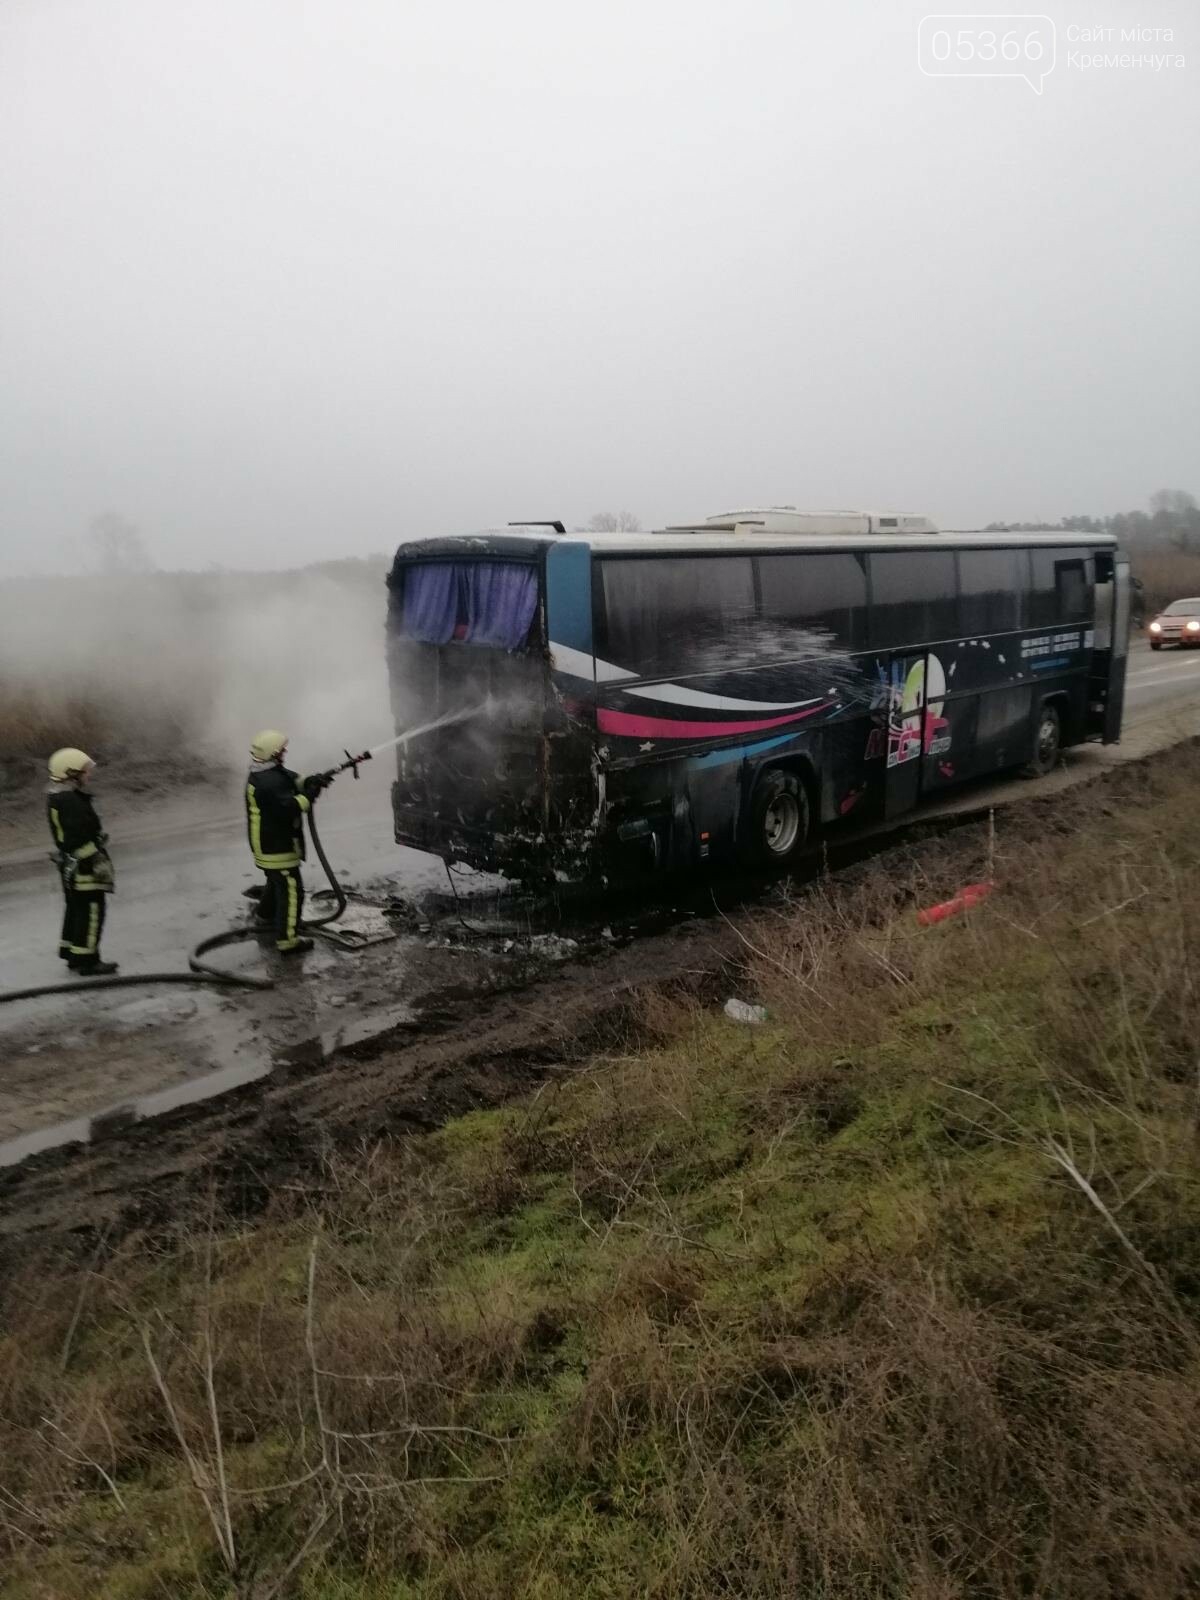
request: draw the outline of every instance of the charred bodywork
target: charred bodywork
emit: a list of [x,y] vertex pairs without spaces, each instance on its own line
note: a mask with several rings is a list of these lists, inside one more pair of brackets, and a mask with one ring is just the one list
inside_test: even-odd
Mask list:
[[[401,546],[389,577],[388,653],[393,713],[398,731],[440,722],[413,741],[399,745],[393,804],[396,840],[452,859],[525,877],[557,871],[576,874],[593,838],[595,777],[590,696],[583,700],[564,695],[555,680],[547,632],[546,560],[553,538],[534,531],[429,541]],[[440,564],[459,566],[466,562],[505,564],[533,572],[537,600],[529,629],[513,647],[454,637],[439,643],[414,638],[406,625],[406,598],[417,570]]]
[[[581,876],[613,866],[679,866],[738,854],[755,860],[753,831],[790,813],[798,850],[816,826],[853,814],[899,816],[928,792],[1037,758],[1082,740],[1119,738],[1128,626],[1128,569],[1112,544],[1076,538],[942,536],[867,542],[703,536],[560,536],[529,528],[402,546],[390,577],[389,655],[397,730],[453,718],[399,750],[394,799],[397,840],[441,855],[520,876]],[[533,610],[519,639],[484,617],[477,628],[468,578],[458,614],[440,613],[433,638],[414,637],[413,583],[445,591],[441,578],[413,576],[442,564],[475,562],[499,575],[479,580],[480,592],[522,591]]]

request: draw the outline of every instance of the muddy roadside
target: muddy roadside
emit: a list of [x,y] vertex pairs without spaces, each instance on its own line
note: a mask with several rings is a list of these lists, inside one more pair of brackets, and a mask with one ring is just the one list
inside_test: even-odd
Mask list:
[[[471,985],[433,995],[411,1022],[324,1059],[297,1058],[219,1099],[102,1133],[93,1143],[46,1152],[0,1174],[0,1273],[43,1251],[87,1254],[139,1229],[152,1234],[186,1225],[198,1206],[217,1205],[235,1215],[258,1215],[279,1192],[299,1189],[320,1197],[332,1155],[423,1132],[468,1109],[494,1105],[614,1051],[631,1049],[646,1033],[646,997],[656,991],[681,988],[704,1003],[718,1004],[737,992],[747,941],[769,941],[773,901],[813,891],[779,884],[758,888],[735,914],[694,915],[615,948],[596,949],[512,990],[486,995]],[[987,820],[939,820],[917,825],[835,877],[850,886],[864,874],[877,874],[892,890],[895,903],[932,896],[982,876],[990,844]],[[1023,842],[1100,826],[1105,813],[1139,801],[1159,765],[1174,760],[1170,752],[1116,769],[1063,794],[1030,799],[1006,808],[999,831],[1001,861],[1018,871]]]
[[528,986],[490,997],[472,985],[433,997],[418,1018],[388,1035],[342,1051],[331,1060],[308,1061],[302,1052],[269,1075],[206,1105],[192,1106],[100,1136],[92,1144],[52,1150],[0,1173],[0,1272],[35,1241],[63,1243],[74,1234],[83,1248],[98,1234],[113,1240],[137,1228],[155,1230],[183,1219],[191,1204],[211,1194],[232,1214],[256,1214],[281,1187],[321,1188],[326,1161],[333,1153],[387,1138],[425,1131],[466,1110],[498,1103],[629,1039],[637,1027],[640,992],[671,983],[695,988],[710,984],[737,955],[738,937],[725,922],[692,922],[585,962],[558,967]]

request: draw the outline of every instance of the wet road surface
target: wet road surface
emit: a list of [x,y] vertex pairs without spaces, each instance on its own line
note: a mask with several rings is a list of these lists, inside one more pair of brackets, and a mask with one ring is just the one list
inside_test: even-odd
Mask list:
[[[216,963],[274,975],[278,987],[262,993],[195,986],[130,988],[18,1002],[0,1008],[0,1166],[70,1138],[86,1138],[97,1116],[114,1126],[252,1080],[294,1060],[327,1058],[350,1043],[410,1022],[445,995],[517,985],[532,967],[571,955],[571,944],[521,924],[496,882],[470,873],[460,879],[473,937],[456,920],[442,862],[393,843],[388,795],[390,763],[356,783],[344,781],[322,798],[319,815],[324,846],[341,881],[377,906],[403,901],[403,913],[387,923],[395,937],[352,954],[322,945],[298,966],[251,942],[214,954]],[[122,973],[184,970],[191,946],[246,916],[241,890],[260,879],[249,864],[241,819],[231,810],[120,843],[120,825],[112,818],[119,879],[104,953],[121,961]],[[1034,787],[1008,777],[954,792],[919,813],[928,818],[1008,803],[1069,786],[1115,765],[1200,733],[1200,651],[1152,653],[1142,644],[1131,655],[1125,736],[1120,747],[1087,746],[1071,752],[1057,772]],[[55,955],[61,901],[45,850],[26,850],[0,857],[0,991],[59,981],[64,973]],[[306,873],[310,889],[320,887],[320,865],[311,861]],[[583,936],[601,937],[599,922]]]

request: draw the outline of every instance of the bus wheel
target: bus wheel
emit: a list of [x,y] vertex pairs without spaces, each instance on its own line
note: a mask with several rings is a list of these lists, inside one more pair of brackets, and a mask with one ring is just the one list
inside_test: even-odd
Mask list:
[[751,864],[779,866],[792,860],[807,842],[810,824],[809,800],[804,786],[796,774],[772,767],[762,774],[754,790],[746,826],[743,855]]
[[1048,775],[1058,763],[1061,746],[1061,720],[1057,708],[1051,704],[1042,705],[1039,717],[1032,756],[1023,771],[1026,776],[1035,778]]

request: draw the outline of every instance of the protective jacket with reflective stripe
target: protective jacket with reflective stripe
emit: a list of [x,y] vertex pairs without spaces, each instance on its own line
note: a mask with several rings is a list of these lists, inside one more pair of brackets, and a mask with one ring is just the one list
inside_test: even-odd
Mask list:
[[302,815],[310,808],[310,801],[300,791],[300,780],[297,774],[273,762],[252,768],[248,775],[246,789],[246,804],[249,842],[256,864],[265,871],[297,866],[306,857]]
[[[91,796],[76,786],[52,784],[47,791],[47,810],[51,836],[60,857],[73,857],[76,864],[72,869],[72,885],[79,890],[110,891],[113,885],[111,867],[105,846],[105,836]],[[104,870],[97,875],[93,875],[102,863]]]

